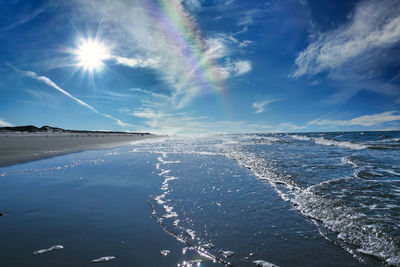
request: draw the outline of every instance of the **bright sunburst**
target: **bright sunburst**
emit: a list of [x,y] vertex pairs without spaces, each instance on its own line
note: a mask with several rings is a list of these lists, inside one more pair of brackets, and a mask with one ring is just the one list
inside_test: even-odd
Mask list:
[[104,44],[100,42],[95,40],[87,39],[88,40],[83,40],[78,48],[75,52],[75,54],[77,57],[78,65],[86,70],[93,71],[101,69],[103,65],[103,61],[110,57],[108,49]]

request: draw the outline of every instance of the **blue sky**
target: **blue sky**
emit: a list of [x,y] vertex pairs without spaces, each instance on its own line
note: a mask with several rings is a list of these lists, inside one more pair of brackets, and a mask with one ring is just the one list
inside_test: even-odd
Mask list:
[[383,0],[379,1],[299,0],[284,1],[194,0],[156,0],[36,1],[0,0],[0,126],[33,124],[38,126],[47,125],[72,129],[140,131],[170,134],[318,131],[395,130],[400,128],[400,1]]

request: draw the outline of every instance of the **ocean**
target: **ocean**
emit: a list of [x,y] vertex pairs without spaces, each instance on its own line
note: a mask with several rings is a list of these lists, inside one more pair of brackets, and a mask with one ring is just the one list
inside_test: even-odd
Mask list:
[[[86,266],[99,259],[109,266],[339,266],[400,266],[400,132],[383,132],[287,133],[224,135],[196,137],[175,137],[147,140],[112,149],[88,151],[56,157],[0,169],[0,210],[4,215],[0,217],[0,266]],[[54,246],[62,246],[39,253],[33,253]]]

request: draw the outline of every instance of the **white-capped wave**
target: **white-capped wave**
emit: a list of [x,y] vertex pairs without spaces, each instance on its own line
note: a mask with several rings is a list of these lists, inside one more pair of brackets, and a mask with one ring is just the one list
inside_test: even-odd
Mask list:
[[329,146],[335,146],[355,150],[367,149],[368,147],[367,145],[361,144],[345,141],[340,141],[331,139],[327,139],[323,137],[312,138],[304,136],[295,135],[291,135],[292,138],[297,140],[308,141],[312,141],[317,144]]
[[63,249],[64,247],[61,245],[55,245],[53,246],[45,249],[41,249],[34,252],[32,253],[35,255],[43,254],[51,251]]
[[226,251],[223,251],[222,254],[224,257],[232,257],[235,253],[232,251],[228,251],[230,250]]
[[166,256],[169,254],[170,254],[171,251],[169,250],[161,250],[160,253],[161,255]]
[[354,143],[345,141],[338,141],[330,139],[326,139],[321,137],[319,138],[315,138],[314,141],[317,144],[325,145],[330,146],[336,146],[345,148],[350,149],[356,150],[367,149],[368,147],[368,146],[361,144]]
[[254,263],[258,266],[265,267],[279,267],[279,266],[269,262],[262,260],[256,260],[252,262]]
[[105,257],[101,257],[90,261],[92,263],[96,263],[107,262],[112,260],[115,259],[115,256],[103,256]]
[[[396,246],[395,241],[379,225],[367,223],[364,219],[366,215],[345,206],[340,199],[331,199],[323,195],[318,193],[320,186],[329,185],[328,181],[315,186],[311,186],[307,189],[303,189],[292,182],[292,179],[286,179],[279,174],[275,173],[274,168],[269,166],[269,161],[264,158],[257,157],[257,154],[250,152],[245,149],[228,147],[225,152],[227,156],[238,161],[239,165],[243,166],[249,169],[260,179],[270,182],[283,200],[290,202],[297,210],[307,217],[314,219],[333,232],[338,233],[338,237],[344,247],[348,244],[355,245],[363,251],[369,251],[375,256],[389,263],[400,265],[400,260],[397,255],[400,255],[400,248]],[[342,158],[342,163],[352,164],[355,168],[357,165],[348,158]],[[349,176],[348,179],[353,179]]]
[[297,140],[308,141],[313,139],[305,136],[293,135],[291,135],[291,137]]
[[185,233],[192,239],[194,239],[196,237],[195,233],[196,232],[190,229],[186,229]]

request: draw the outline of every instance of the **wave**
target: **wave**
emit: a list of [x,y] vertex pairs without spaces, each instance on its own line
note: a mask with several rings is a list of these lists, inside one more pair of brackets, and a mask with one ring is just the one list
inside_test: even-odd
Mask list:
[[[386,232],[384,227],[376,223],[371,223],[368,219],[367,214],[346,206],[342,199],[338,198],[330,197],[329,194],[324,194],[324,190],[331,190],[330,183],[336,182],[340,180],[344,181],[348,178],[328,181],[307,188],[303,188],[290,179],[290,177],[279,175],[274,168],[269,165],[267,160],[259,157],[255,154],[238,148],[226,147],[226,156],[237,161],[239,165],[250,169],[257,178],[268,182],[275,187],[276,192],[280,195],[282,199],[288,202],[303,215],[319,223],[336,234],[337,242],[347,250],[353,254],[358,255],[363,252],[367,251],[374,256],[383,260],[390,264],[400,265],[400,248],[396,245],[396,241]],[[358,167],[357,165],[348,158],[342,158],[342,162]],[[351,249],[350,246],[356,246],[358,250]],[[357,179],[352,176],[347,179]]]
[[43,249],[41,249],[32,253],[35,255],[38,255],[46,253],[51,251],[63,249],[64,247],[61,245],[55,245],[49,248]]
[[98,263],[107,262],[112,260],[115,259],[115,256],[105,256],[100,258],[99,258],[89,261],[92,263]]
[[291,136],[291,137],[297,140],[308,141],[312,141],[317,144],[329,146],[334,146],[341,147],[354,150],[358,150],[365,149],[369,148],[369,146],[362,144],[355,143],[346,141],[339,141],[331,139],[327,139],[322,137],[312,138],[304,136],[292,135]]

